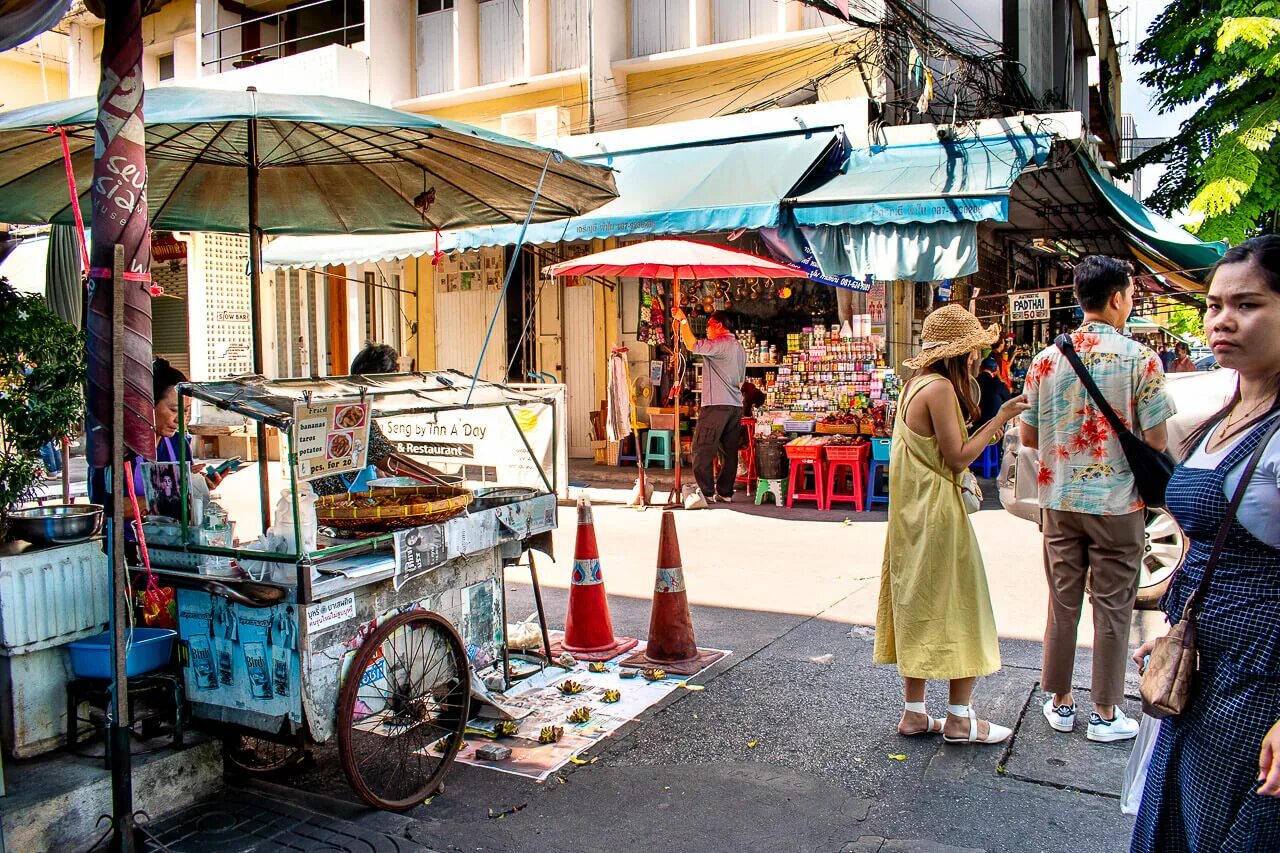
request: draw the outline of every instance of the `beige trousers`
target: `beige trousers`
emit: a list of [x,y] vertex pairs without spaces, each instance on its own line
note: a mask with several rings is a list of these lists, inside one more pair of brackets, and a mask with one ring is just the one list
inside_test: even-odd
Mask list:
[[1145,511],[1116,516],[1102,516],[1045,509],[1043,531],[1045,564],[1050,596],[1043,652],[1042,689],[1059,695],[1072,690],[1077,632],[1087,581],[1090,592],[1094,626],[1094,645],[1091,695],[1094,703],[1106,706],[1123,702],[1125,672],[1129,655],[1129,631],[1145,539]]

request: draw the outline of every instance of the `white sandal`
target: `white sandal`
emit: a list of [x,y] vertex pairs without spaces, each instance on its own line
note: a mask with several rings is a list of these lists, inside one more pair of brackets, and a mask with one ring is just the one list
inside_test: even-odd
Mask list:
[[956,744],[975,744],[986,745],[1004,743],[1012,734],[1012,729],[987,721],[989,729],[986,738],[978,738],[978,720],[972,706],[948,705],[948,714],[960,718],[967,718],[969,722],[969,731],[967,737],[957,738],[943,735],[944,742]]
[[903,732],[901,728],[903,720],[899,722],[898,735],[905,737],[915,737],[938,734],[942,733],[945,719],[941,718],[933,718],[928,715],[924,702],[918,703],[904,703],[904,717],[907,712],[925,715],[927,720],[927,725],[924,730],[909,732]]

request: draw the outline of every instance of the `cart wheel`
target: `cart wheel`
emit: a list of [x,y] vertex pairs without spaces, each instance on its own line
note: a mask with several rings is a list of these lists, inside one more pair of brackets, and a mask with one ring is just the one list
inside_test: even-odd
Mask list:
[[233,766],[243,772],[258,775],[267,775],[289,770],[300,764],[306,756],[307,751],[300,738],[297,743],[285,743],[256,736],[236,733],[227,735],[224,739],[224,757]]
[[355,793],[368,804],[385,810],[405,810],[417,805],[443,784],[443,779],[462,744],[470,698],[469,665],[460,637],[448,621],[433,612],[417,611],[401,614],[380,625],[362,644],[345,677],[338,699],[338,739],[342,766]]

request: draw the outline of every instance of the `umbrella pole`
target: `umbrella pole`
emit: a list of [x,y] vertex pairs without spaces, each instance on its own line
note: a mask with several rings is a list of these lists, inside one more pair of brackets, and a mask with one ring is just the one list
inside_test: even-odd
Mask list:
[[[110,615],[112,634],[112,688],[108,713],[108,748],[112,795],[112,830],[110,850],[127,852],[135,850],[130,733],[128,722],[127,636],[126,624],[129,620],[128,580],[124,544],[124,445],[118,438],[124,434],[124,383],[125,361],[123,336],[117,331],[112,340],[112,380],[113,434],[116,438],[111,447],[111,518],[108,541],[112,580]],[[123,330],[125,307],[125,254],[123,245],[114,246],[112,305],[113,326],[117,330]]]
[[[255,374],[264,375],[263,340],[261,322],[261,292],[262,236],[259,224],[259,182],[260,168],[257,133],[257,118],[249,118],[248,123],[248,221],[250,284],[250,323],[252,354],[252,369]],[[267,531],[271,523],[267,425],[258,421],[256,428],[261,520],[263,535]],[[256,92],[256,87],[248,87],[248,92]]]
[[681,302],[681,291],[678,271],[673,274],[672,334],[677,367],[673,392],[675,417],[674,442],[675,467],[674,472],[674,483],[668,498],[667,506],[681,506],[682,476],[681,400],[682,384],[684,372],[679,369],[681,341],[679,331],[679,321],[675,319],[674,315]]

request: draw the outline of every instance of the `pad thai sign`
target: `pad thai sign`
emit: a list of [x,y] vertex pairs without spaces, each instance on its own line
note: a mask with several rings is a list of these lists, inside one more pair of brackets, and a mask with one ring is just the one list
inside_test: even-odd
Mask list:
[[1013,322],[1049,319],[1050,314],[1049,297],[1049,291],[1034,292],[1014,294],[1010,298],[1011,320]]
[[327,401],[322,404],[313,404],[303,401],[295,405],[291,446],[297,454],[297,475],[300,480],[310,480],[329,475],[358,471],[366,466],[371,421],[368,403],[354,399],[343,401]]

